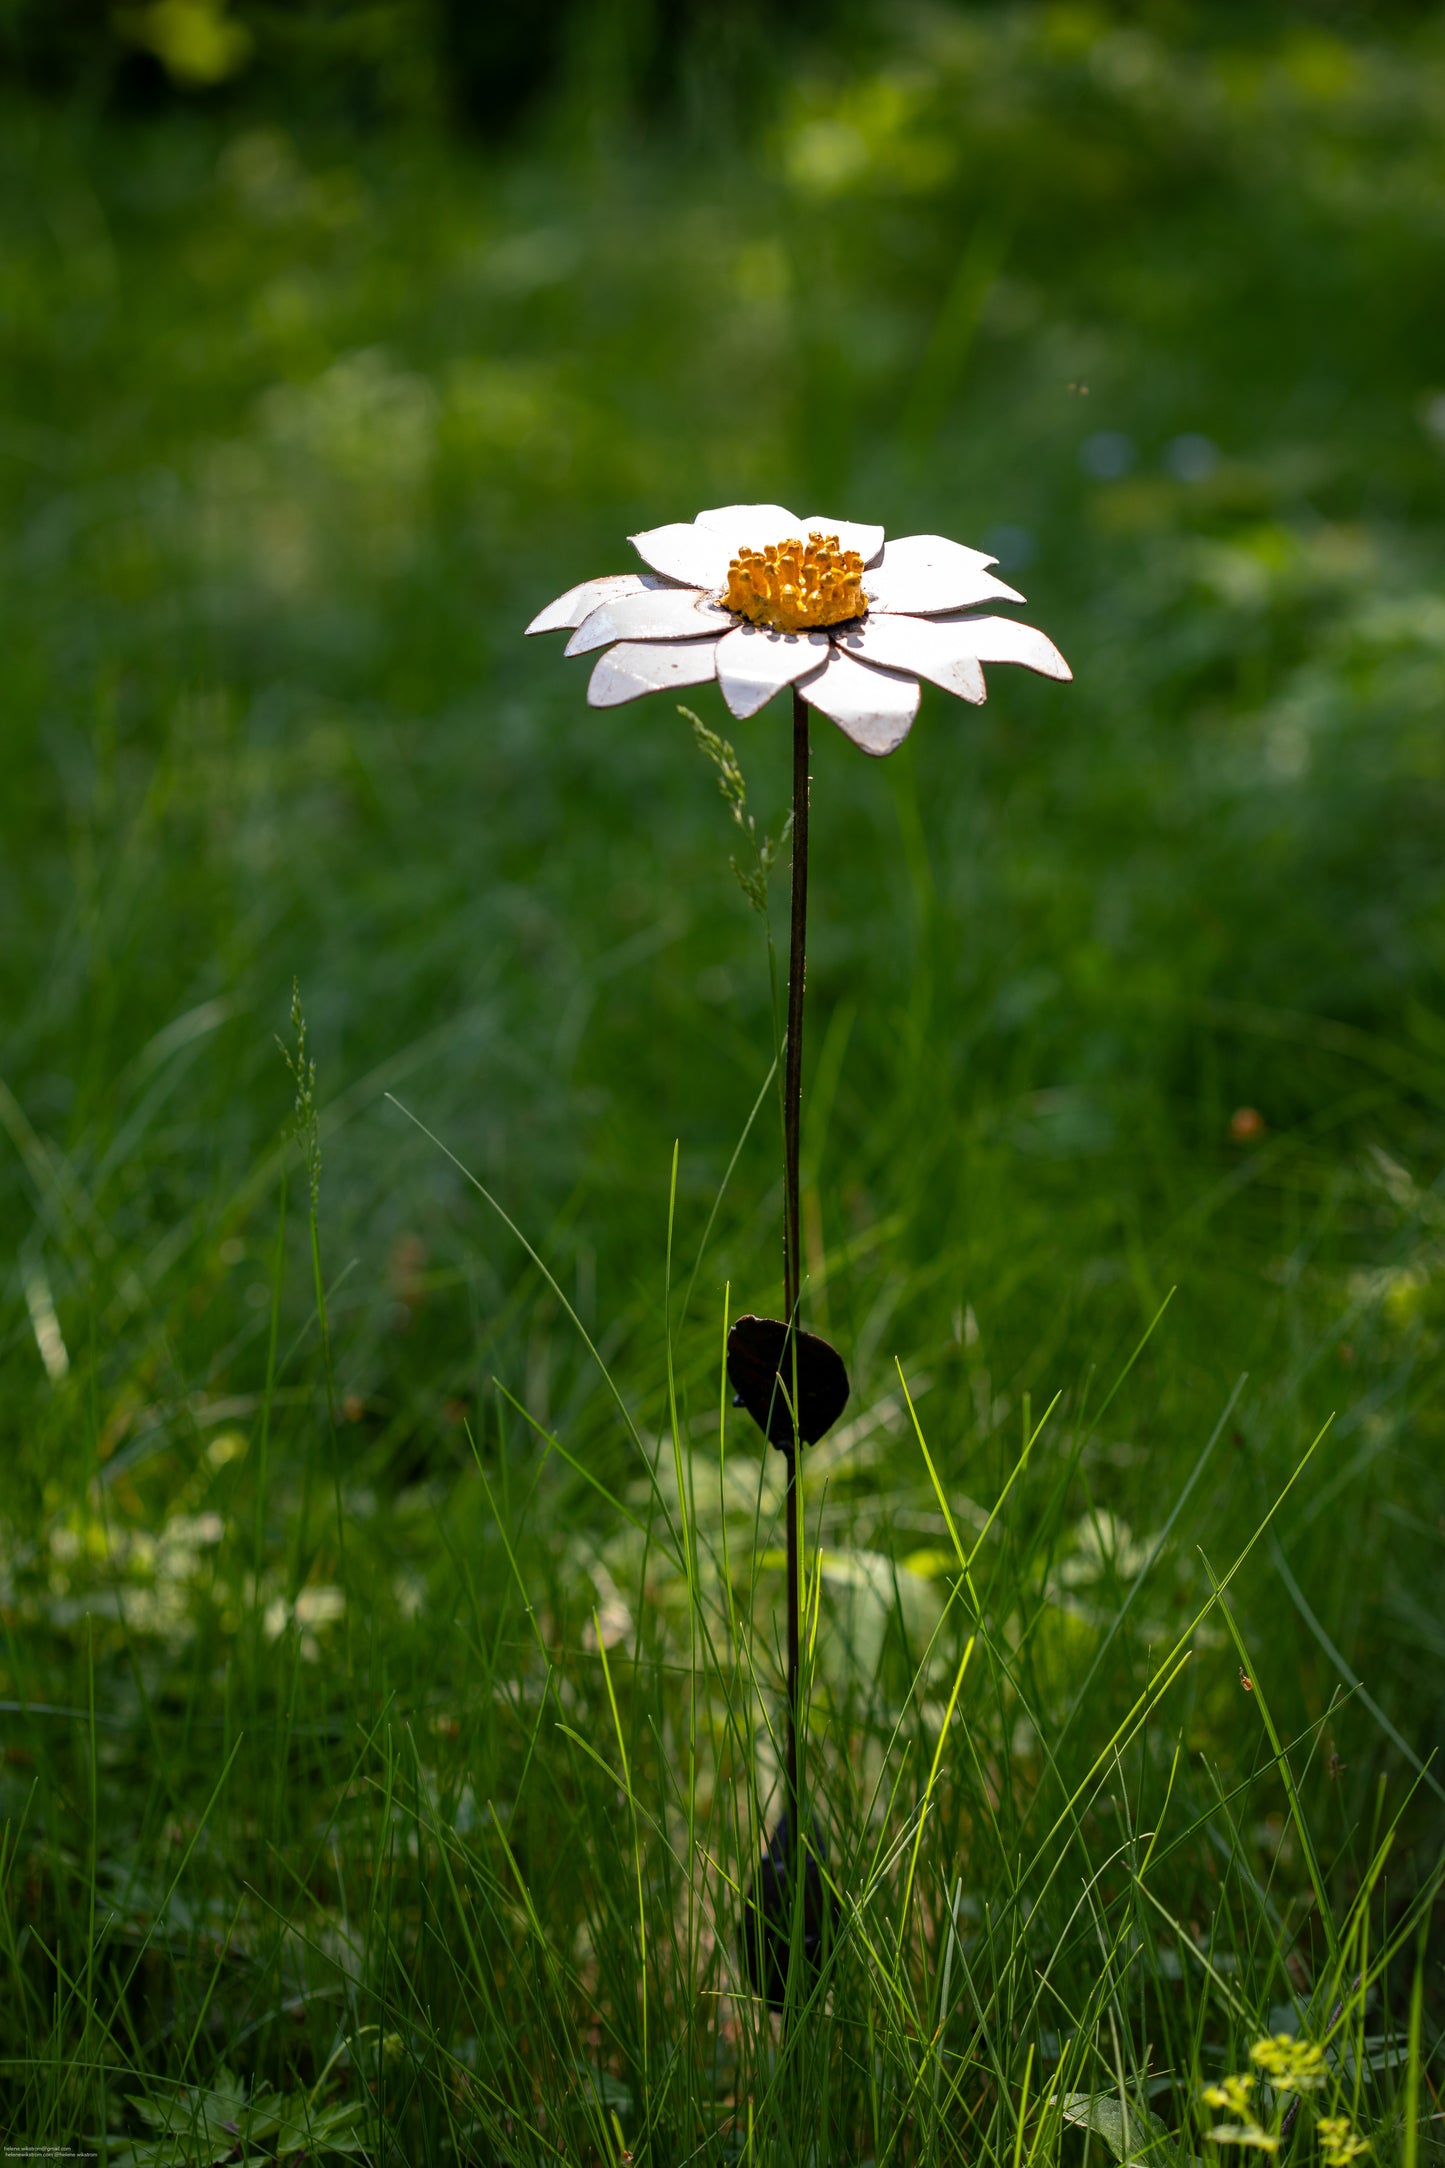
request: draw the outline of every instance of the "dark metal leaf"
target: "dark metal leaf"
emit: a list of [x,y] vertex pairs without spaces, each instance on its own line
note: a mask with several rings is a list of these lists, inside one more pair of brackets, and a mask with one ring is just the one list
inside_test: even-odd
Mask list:
[[796,1379],[796,1436],[808,1445],[825,1435],[842,1413],[849,1397],[849,1379],[838,1352],[820,1336],[800,1330],[791,1335],[783,1321],[746,1315],[734,1322],[727,1339],[727,1372],[738,1399],[773,1445],[788,1453],[793,1449],[795,1433],[793,1400]]
[[821,1966],[825,1943],[834,1925],[830,1895],[823,1882],[816,1855],[822,1849],[816,1826],[803,1868],[801,1917],[795,1920],[788,1817],[785,1812],[771,1834],[744,1899],[742,1950],[746,1971],[753,1987],[775,2011],[783,2009],[794,1927],[801,1927],[802,1994],[805,1998]]

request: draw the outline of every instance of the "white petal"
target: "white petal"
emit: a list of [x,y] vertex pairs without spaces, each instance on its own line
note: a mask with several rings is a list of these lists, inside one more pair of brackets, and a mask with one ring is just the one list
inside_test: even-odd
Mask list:
[[709,681],[714,677],[717,640],[690,640],[673,642],[621,643],[603,655],[594,668],[588,686],[588,704],[597,708],[619,705],[653,691],[689,686]]
[[880,563],[864,584],[872,605],[880,610],[925,615],[965,609],[989,600],[1023,601],[1023,597],[987,572],[986,567],[996,560],[936,535],[903,537],[886,543]]
[[690,586],[714,592],[725,585],[731,559],[736,553],[724,536],[690,523],[677,522],[637,534],[629,538],[646,565],[668,578]]
[[591,652],[616,640],[700,637],[710,632],[716,635],[728,629],[734,621],[729,613],[706,600],[695,588],[663,588],[606,601],[589,615],[572,636],[565,651],[568,657]]
[[781,506],[773,504],[727,506],[703,511],[696,516],[695,525],[722,536],[733,555],[742,544],[757,549],[804,533],[804,528],[797,516]]
[[648,573],[627,573],[605,576],[585,581],[569,590],[541,611],[526,628],[527,635],[577,627],[604,601],[653,589],[661,584],[656,575]]
[[835,639],[850,654],[885,668],[913,672],[974,705],[982,703],[986,696],[983,673],[960,627],[945,626],[928,619],[872,612],[863,622],[836,628]]
[[931,621],[938,630],[947,629],[961,636],[968,643],[962,651],[975,656],[981,663],[1017,663],[1057,680],[1071,681],[1073,673],[1057,647],[1037,629],[1011,619],[990,616]]
[[800,531],[805,534],[818,530],[830,536],[837,534],[841,549],[858,551],[866,566],[873,563],[884,549],[885,530],[882,526],[839,520],[817,513],[806,516]]
[[829,640],[825,632],[814,631],[801,635],[783,635],[744,623],[726,635],[717,647],[717,678],[726,704],[734,716],[743,719],[757,712],[777,691],[823,665],[828,659]]
[[895,750],[907,734],[919,708],[920,690],[917,678],[896,677],[853,658],[835,645],[825,669],[800,687],[806,700],[832,719],[863,750],[879,757]]

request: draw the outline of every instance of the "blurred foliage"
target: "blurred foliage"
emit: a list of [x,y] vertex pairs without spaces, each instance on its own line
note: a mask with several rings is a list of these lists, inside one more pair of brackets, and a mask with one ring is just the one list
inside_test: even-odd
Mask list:
[[[773,9],[758,0],[556,0],[543,7],[521,0],[170,0],[74,0],[63,9],[42,0],[0,0],[0,61],[32,92],[138,111],[223,93],[231,109],[344,124],[454,124],[492,140],[511,135],[542,99],[572,89],[604,104],[615,122],[680,117],[710,130],[756,113],[784,72]],[[862,22],[861,0],[794,0],[788,11],[788,53]]]

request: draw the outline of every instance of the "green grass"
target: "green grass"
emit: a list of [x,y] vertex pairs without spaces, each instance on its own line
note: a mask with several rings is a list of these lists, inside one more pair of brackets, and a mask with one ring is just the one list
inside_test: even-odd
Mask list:
[[[1440,1176],[1445,1144],[1439,209],[1445,42],[1432,22],[1207,10],[1161,30],[1062,7],[902,17],[800,71],[756,141],[643,140],[574,96],[505,156],[394,132],[290,136],[239,107],[131,118],[10,105],[0,132],[0,925],[0,1423],[0,2124],[11,2144],[88,2146],[113,2162],[284,2158],[920,2163],[1227,2159],[1201,2095],[1285,2024],[1328,2051],[1279,2157],[1321,2159],[1316,2114],[1348,2114],[1384,2163],[1440,2157],[1445,1515]],[[825,1983],[784,2029],[741,1990],[737,1897],[776,1805],[782,1486],[722,1390],[725,1316],[777,1307],[779,1173],[766,950],[728,870],[728,816],[672,702],[590,715],[576,669],[519,627],[572,579],[625,564],[628,529],[757,495],[993,542],[1077,673],[1068,689],[996,671],[982,712],[930,695],[909,745],[878,766],[828,732],[816,743],[804,1156],[807,1318],[845,1353],[855,1398],[806,1471],[815,1612],[808,1781],[839,1912]],[[729,729],[763,825],[781,823],[789,756],[781,708]],[[294,1123],[293,979],[317,1075]]]

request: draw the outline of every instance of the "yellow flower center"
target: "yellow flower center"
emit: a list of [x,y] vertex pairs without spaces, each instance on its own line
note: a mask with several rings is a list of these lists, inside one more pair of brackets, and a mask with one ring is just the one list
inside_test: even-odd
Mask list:
[[841,549],[839,538],[814,531],[806,539],[791,538],[756,551],[744,545],[731,562],[723,605],[754,623],[786,634],[833,625],[863,616],[868,606],[862,587],[863,560],[859,552]]

